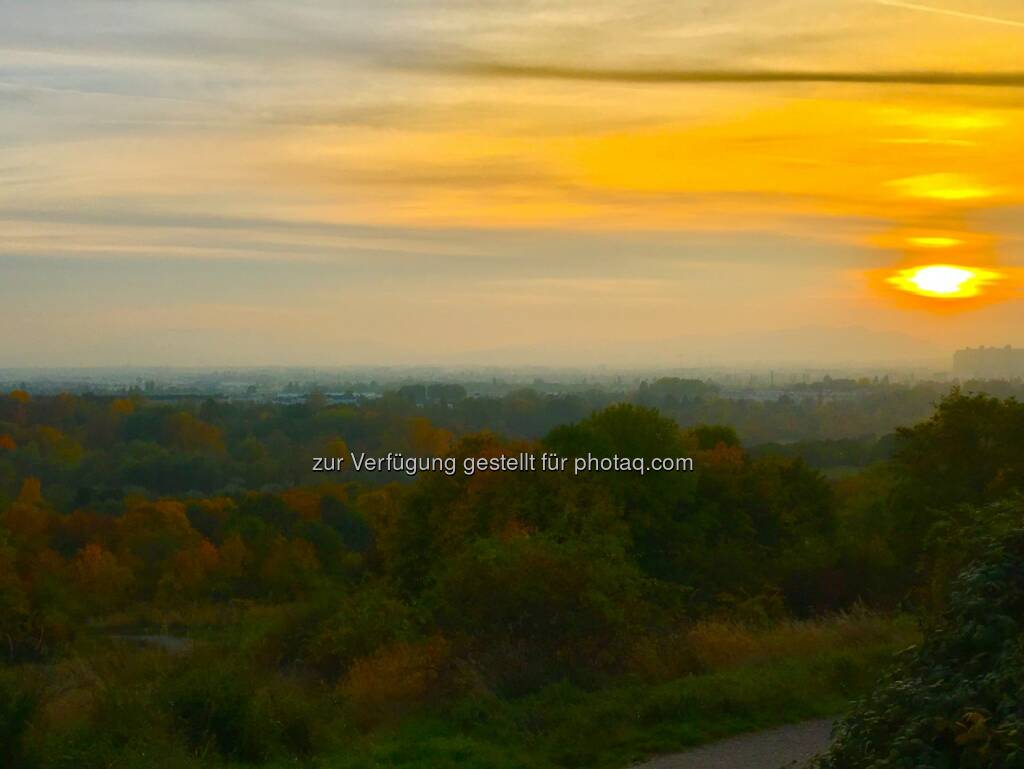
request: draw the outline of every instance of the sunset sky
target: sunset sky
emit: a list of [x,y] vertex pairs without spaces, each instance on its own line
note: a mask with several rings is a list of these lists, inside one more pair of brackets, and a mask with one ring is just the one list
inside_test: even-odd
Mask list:
[[[1024,4],[1019,0],[683,0],[652,1],[326,0],[0,0],[0,366],[486,363],[744,363],[746,341],[767,359],[797,363],[827,351],[831,361],[940,360],[959,345],[1024,343],[1019,271],[1024,269]],[[977,276],[960,298],[920,294],[913,271],[923,265],[953,265]]]

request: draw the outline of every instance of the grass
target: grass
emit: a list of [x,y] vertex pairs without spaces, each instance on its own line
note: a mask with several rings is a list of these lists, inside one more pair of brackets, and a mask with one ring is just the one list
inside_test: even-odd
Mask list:
[[332,757],[319,765],[344,769],[443,767],[543,769],[608,769],[625,767],[652,755],[676,751],[737,734],[842,713],[853,699],[867,692],[892,654],[917,640],[914,625],[906,619],[890,620],[866,614],[860,617],[845,616],[826,621],[788,623],[759,632],[730,623],[709,623],[694,630],[703,657],[715,670],[657,684],[631,683],[589,691],[565,684],[552,685],[536,695],[510,702],[486,696],[464,699],[442,717],[412,719],[391,733],[373,735],[345,755]]
[[[672,752],[739,733],[841,713],[853,699],[868,691],[892,654],[914,642],[918,633],[912,620],[857,612],[813,621],[788,621],[758,628],[731,621],[706,621],[679,631],[668,644],[636,639],[644,660],[630,676],[589,689],[562,681],[529,695],[508,700],[478,685],[443,701],[430,699],[380,726],[369,726],[347,693],[248,660],[249,621],[239,624],[230,655],[221,639],[201,640],[191,655],[169,655],[156,649],[136,649],[95,636],[81,641],[75,654],[58,663],[20,671],[39,701],[22,740],[40,768],[91,765],[146,767],[306,766],[327,769],[622,769],[650,755]],[[268,619],[259,611],[251,620],[259,627]]]

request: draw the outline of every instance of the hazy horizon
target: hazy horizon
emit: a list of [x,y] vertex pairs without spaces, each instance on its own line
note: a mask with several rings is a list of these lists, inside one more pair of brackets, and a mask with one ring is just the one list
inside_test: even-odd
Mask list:
[[[521,365],[946,364],[959,346],[1024,344],[1020,280],[1024,257],[1024,68],[1024,11],[1017,0],[803,0],[703,2],[426,2],[257,2],[0,0],[0,303],[0,367],[496,364]],[[933,264],[965,271],[953,286],[918,280],[914,271]]]

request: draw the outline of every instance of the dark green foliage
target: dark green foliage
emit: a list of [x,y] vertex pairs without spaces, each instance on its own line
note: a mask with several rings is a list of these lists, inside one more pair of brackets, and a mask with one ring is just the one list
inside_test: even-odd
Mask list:
[[267,675],[247,667],[244,659],[207,656],[185,662],[169,676],[158,695],[171,719],[171,728],[183,736],[194,755],[204,757],[215,753],[225,758],[257,763],[284,756],[307,757],[325,748],[332,738],[329,733],[332,717],[329,703],[272,674]]
[[896,459],[904,474],[903,503],[922,509],[948,508],[960,504],[979,504],[998,500],[1014,489],[1024,488],[1024,405],[1013,399],[1001,400],[984,395],[970,395],[955,391],[940,401],[933,417],[917,426],[898,430]]
[[786,444],[768,443],[752,447],[751,454],[755,456],[772,455],[803,459],[809,466],[819,470],[852,470],[865,467],[891,459],[895,451],[898,437],[894,432],[878,438],[872,436],[795,442]]
[[206,659],[169,684],[165,693],[171,712],[192,750],[201,755],[213,749],[225,756],[254,761],[267,757],[270,749],[269,736],[262,731],[254,713],[255,686],[236,669],[237,663]]
[[[694,499],[698,479],[690,473],[660,473],[643,476],[637,473],[596,472],[590,474],[594,483],[607,490],[623,512],[624,521],[629,525],[637,560],[643,570],[655,577],[685,581],[685,566],[681,561],[680,548],[693,541],[691,529],[694,518]],[[544,446],[566,457],[641,457],[645,459],[690,456],[692,452],[677,425],[654,410],[627,404],[620,404],[596,413],[580,423],[557,428],[545,438]]]
[[696,439],[698,449],[705,450],[710,450],[722,445],[728,447],[736,447],[740,445],[739,439],[734,429],[728,426],[716,425],[699,425],[690,431]]
[[452,561],[440,577],[432,600],[441,630],[467,651],[489,683],[499,691],[521,693],[562,678],[585,679],[609,670],[621,661],[630,627],[636,627],[642,611],[640,575],[613,539],[584,542],[560,542],[544,537],[521,537],[509,541],[481,540]]
[[905,653],[880,687],[838,727],[836,746],[820,766],[824,769],[1019,769],[1024,766],[1024,525],[1024,506],[1018,503],[998,517],[1003,523],[1011,513],[1016,519],[1016,527],[1004,531],[1002,526],[974,543],[979,558],[964,570],[952,587],[948,608],[926,632],[923,644]]
[[329,683],[339,680],[356,659],[367,656],[383,646],[394,642],[411,640],[422,633],[423,623],[414,610],[381,585],[374,585],[349,593],[324,592],[305,604],[290,609],[277,626],[270,631],[260,644],[260,657],[275,666],[287,666],[311,672],[321,681]]
[[18,769],[26,765],[24,739],[36,707],[35,696],[21,687],[14,676],[5,674],[0,670],[0,769]]
[[373,547],[373,531],[362,516],[343,501],[334,496],[325,496],[321,499],[320,510],[322,522],[336,531],[347,548],[356,552],[365,553]]

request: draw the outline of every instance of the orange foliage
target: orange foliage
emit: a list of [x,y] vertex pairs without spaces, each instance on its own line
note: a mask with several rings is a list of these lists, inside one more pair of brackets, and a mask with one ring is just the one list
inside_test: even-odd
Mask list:
[[12,451],[16,449],[17,445],[13,437],[8,434],[0,435],[0,449]]
[[500,529],[499,536],[501,540],[507,542],[518,539],[529,537],[533,531],[532,527],[518,518],[513,517],[505,521]]
[[219,564],[219,554],[215,545],[204,539],[197,546],[177,551],[170,560],[160,583],[162,590],[176,593],[195,594],[200,590],[209,575],[216,570]]
[[320,494],[315,491],[304,488],[292,488],[281,493],[281,498],[287,506],[304,520],[320,520]]
[[216,546],[205,538],[196,549],[196,554],[202,567],[208,572],[213,570],[219,565],[219,553]]
[[41,487],[41,483],[39,479],[34,477],[26,477],[23,482],[17,502],[26,505],[34,505],[39,504],[42,500]]

